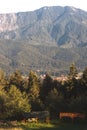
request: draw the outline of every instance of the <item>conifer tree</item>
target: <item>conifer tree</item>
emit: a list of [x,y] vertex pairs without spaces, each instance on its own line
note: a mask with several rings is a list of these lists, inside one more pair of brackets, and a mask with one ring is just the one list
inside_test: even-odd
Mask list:
[[29,98],[30,96],[31,100],[34,100],[39,97],[40,88],[39,87],[39,82],[38,77],[36,73],[32,71],[30,71],[29,76],[28,88]]
[[10,88],[9,92],[8,93],[10,101],[11,106],[10,106],[9,110],[10,108],[11,114],[12,116],[13,114],[13,116],[18,118],[18,114],[20,117],[22,113],[23,115],[23,112],[30,112],[31,108],[31,106],[29,102],[29,100],[26,94],[21,92],[16,86],[12,85]]

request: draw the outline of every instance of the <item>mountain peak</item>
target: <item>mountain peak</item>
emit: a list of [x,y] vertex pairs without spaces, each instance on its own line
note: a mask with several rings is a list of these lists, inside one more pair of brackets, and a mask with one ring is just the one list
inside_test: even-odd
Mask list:
[[0,15],[0,37],[1,39],[5,39],[24,40],[28,40],[30,43],[32,38],[32,44],[36,42],[37,45],[37,43],[39,44],[56,45],[63,47],[71,47],[78,46],[83,43],[86,43],[87,41],[87,31],[86,27],[87,23],[87,12],[82,11],[82,10],[67,6],[63,7],[59,6],[50,7],[46,6],[34,11],[29,12],[25,12],[14,14],[4,14]]
[[0,67],[6,70],[11,71],[11,70],[19,67],[22,72],[23,70],[27,72],[31,69],[32,69],[36,71],[39,69],[41,73],[42,72],[50,70],[56,73],[59,71],[66,72],[69,67],[70,64],[74,62],[80,68],[84,68],[87,64],[87,12],[71,7],[65,6],[67,7],[54,6],[56,7],[44,7],[34,11],[8,14],[1,14],[0,17]]

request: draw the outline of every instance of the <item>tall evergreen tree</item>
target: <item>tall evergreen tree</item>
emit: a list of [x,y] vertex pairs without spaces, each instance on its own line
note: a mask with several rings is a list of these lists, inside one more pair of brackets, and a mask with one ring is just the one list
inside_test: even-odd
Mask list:
[[32,71],[30,71],[29,76],[28,88],[27,92],[28,90],[29,95],[31,100],[34,100],[39,97],[40,88],[39,87],[39,82],[38,77],[36,73]]
[[75,78],[77,74],[77,69],[75,65],[76,64],[71,64],[70,68],[69,77],[70,78]]
[[1,69],[0,70],[0,86],[3,86],[5,88],[8,84],[8,80],[7,80],[5,72]]
[[0,85],[0,119],[6,119],[10,114],[10,108],[9,110],[10,102],[9,97],[5,91],[3,87],[3,86]]
[[84,91],[84,94],[87,93],[87,68],[85,68],[85,71],[84,69],[83,74],[81,80],[80,79],[81,92],[82,94]]
[[70,71],[68,75],[68,79],[65,84],[65,85],[67,92],[66,96],[69,98],[76,95],[76,92],[75,91],[77,86],[77,82],[76,78],[77,74],[77,70],[75,64],[72,64],[70,67]]
[[41,91],[40,96],[43,102],[45,102],[46,98],[47,97],[49,92],[52,90],[53,86],[53,81],[50,75],[48,74],[46,74],[45,79],[43,81]]
[[24,91],[25,87],[24,86],[24,78],[23,80],[22,75],[20,71],[18,70],[17,70],[12,74],[10,76],[9,83],[10,85],[14,85],[18,87],[16,88],[18,88],[22,91]]
[[11,103],[10,109],[9,107],[12,116],[17,118],[21,118],[17,116],[22,116],[23,112],[30,112],[31,108],[31,106],[29,102],[29,100],[26,94],[21,92],[16,86],[12,85],[10,88],[9,92],[8,93],[10,100],[10,105]]
[[39,97],[40,95],[40,84],[39,79],[36,73],[32,71],[30,71],[29,76],[28,84],[27,93],[29,97],[30,101],[32,107],[31,108],[33,111],[40,110],[42,105],[41,101]]

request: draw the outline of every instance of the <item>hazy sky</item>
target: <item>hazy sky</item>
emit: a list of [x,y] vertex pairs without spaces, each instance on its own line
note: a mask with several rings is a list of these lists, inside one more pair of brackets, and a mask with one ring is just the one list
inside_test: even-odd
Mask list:
[[29,11],[37,9],[44,6],[56,6],[54,5],[59,6],[68,6],[66,5],[70,6],[74,6],[74,7],[82,9],[87,11],[87,0],[0,0],[0,13],[5,13],[16,12],[25,11]]

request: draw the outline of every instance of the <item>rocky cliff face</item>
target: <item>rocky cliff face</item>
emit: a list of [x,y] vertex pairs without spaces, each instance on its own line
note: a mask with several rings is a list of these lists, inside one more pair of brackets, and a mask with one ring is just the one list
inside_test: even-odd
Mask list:
[[17,20],[17,15],[15,14],[0,14],[0,32],[12,31],[18,29]]

